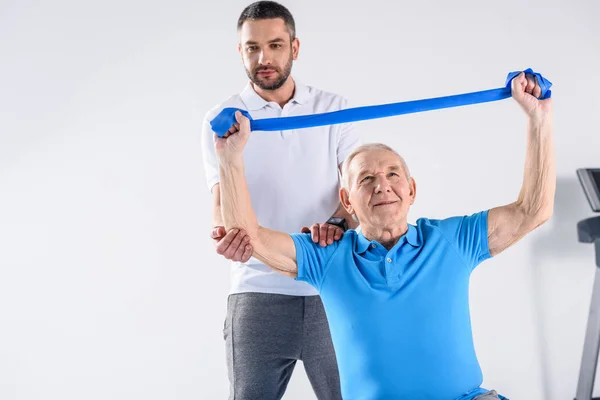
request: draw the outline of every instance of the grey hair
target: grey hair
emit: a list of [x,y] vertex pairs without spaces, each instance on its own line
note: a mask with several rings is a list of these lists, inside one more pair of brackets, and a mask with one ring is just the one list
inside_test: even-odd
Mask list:
[[405,172],[407,180],[411,179],[410,178],[410,172],[407,165],[406,161],[404,159],[399,153],[389,146],[382,143],[368,143],[359,146],[352,151],[347,157],[344,162],[342,166],[342,178],[343,186],[346,190],[350,190],[349,172],[349,168],[352,161],[356,156],[360,154],[368,151],[377,150],[383,150],[391,152],[397,156],[400,160],[403,168]]

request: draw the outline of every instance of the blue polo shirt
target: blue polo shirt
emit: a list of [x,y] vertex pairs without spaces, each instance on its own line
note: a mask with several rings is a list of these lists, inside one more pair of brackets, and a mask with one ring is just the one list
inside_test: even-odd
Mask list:
[[482,374],[473,345],[468,297],[470,274],[477,265],[489,257],[487,222],[488,210],[473,215],[437,220],[423,218],[408,226],[408,230],[391,250],[353,230],[347,231],[339,241],[324,248],[314,243],[309,234],[293,234],[297,257],[298,279],[309,283],[319,291],[328,319],[339,368],[343,399],[348,400],[426,399],[435,400],[470,399],[487,391],[481,388]]

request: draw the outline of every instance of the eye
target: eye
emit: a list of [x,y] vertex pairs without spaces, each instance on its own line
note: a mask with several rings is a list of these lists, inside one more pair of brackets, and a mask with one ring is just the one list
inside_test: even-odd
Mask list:
[[257,48],[257,46],[248,46],[247,49],[248,52],[251,52],[256,50]]
[[374,177],[370,176],[366,176],[362,178],[359,183],[361,183],[361,184],[366,182],[372,179]]
[[281,48],[283,46],[280,44],[272,44],[271,47],[277,49]]
[[390,172],[389,174],[388,172],[388,177],[396,177],[400,176],[398,174],[394,172]]

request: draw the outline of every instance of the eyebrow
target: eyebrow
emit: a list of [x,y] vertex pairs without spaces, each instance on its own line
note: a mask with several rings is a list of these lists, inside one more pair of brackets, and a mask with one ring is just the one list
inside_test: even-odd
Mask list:
[[[269,41],[267,42],[270,43],[278,43],[285,42],[285,40],[281,38],[276,38]],[[258,44],[257,42],[253,41],[247,41],[246,40],[245,45],[254,45]]]
[[359,180],[366,175],[370,174],[371,172],[371,170],[364,170],[362,171],[358,174],[356,179]]
[[[357,180],[363,179],[361,178],[365,176],[365,175],[372,174],[372,171],[370,170],[362,170],[357,177]],[[401,167],[397,165],[394,165],[388,168],[388,171],[393,172],[397,172],[401,170],[402,169]]]

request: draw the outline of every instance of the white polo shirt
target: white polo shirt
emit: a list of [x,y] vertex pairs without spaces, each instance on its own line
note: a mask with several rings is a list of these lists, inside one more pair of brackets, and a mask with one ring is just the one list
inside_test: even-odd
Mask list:
[[[339,204],[339,186],[338,167],[360,142],[353,124],[339,124],[295,130],[275,131],[253,131],[244,150],[245,172],[253,207],[260,225],[269,228],[289,233],[299,233],[302,227],[324,222],[333,215]],[[203,122],[202,135],[202,147],[205,170],[209,191],[219,181],[218,164],[214,149],[213,132],[209,123],[224,107],[233,107],[247,110],[254,119],[316,114],[348,108],[346,100],[340,96],[310,87],[296,81],[295,95],[282,109],[276,102],[268,102],[258,95],[249,82],[239,95],[235,95],[208,112]],[[231,266],[231,284],[230,293],[257,292],[304,296],[317,294],[316,290],[307,283],[290,278],[273,271],[253,257],[246,263],[233,262]]]

